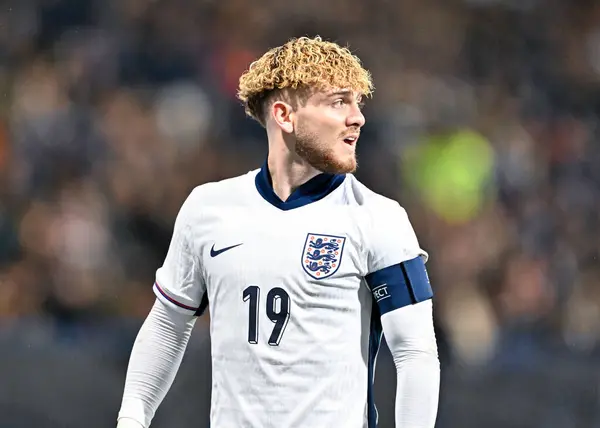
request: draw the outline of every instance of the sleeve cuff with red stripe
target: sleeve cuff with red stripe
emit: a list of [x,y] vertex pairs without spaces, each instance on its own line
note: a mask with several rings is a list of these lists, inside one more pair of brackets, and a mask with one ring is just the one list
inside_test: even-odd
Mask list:
[[200,304],[201,305],[195,306],[183,303],[178,299],[176,299],[170,295],[167,291],[156,282],[154,282],[153,290],[158,299],[159,299],[168,306],[181,313],[190,315],[199,316],[203,313],[208,305],[208,300],[206,292],[205,292]]

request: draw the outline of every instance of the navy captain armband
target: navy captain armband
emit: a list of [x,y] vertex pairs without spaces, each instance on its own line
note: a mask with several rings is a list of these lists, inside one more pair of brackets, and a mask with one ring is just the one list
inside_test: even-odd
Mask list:
[[433,298],[433,293],[425,265],[424,261],[420,256],[413,259],[394,265],[385,268],[367,275],[365,278],[375,301],[378,304],[381,315],[396,309]]

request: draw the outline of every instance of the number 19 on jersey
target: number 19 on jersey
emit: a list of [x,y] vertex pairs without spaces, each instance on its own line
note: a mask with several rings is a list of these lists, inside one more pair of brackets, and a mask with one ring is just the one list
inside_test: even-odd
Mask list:
[[[267,343],[272,346],[278,346],[285,331],[290,315],[291,303],[288,293],[283,289],[279,287],[274,287],[268,293],[266,299],[266,316],[275,324]],[[261,302],[261,291],[259,287],[255,285],[249,285],[243,292],[243,301],[249,303],[248,340],[249,344],[258,344],[259,336],[259,314]]]

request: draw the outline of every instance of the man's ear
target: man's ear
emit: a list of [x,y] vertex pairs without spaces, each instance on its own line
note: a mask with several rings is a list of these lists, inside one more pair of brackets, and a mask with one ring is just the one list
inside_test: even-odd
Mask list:
[[275,100],[271,105],[270,110],[270,114],[275,122],[280,128],[284,133],[291,134],[294,130],[294,121],[295,113],[292,105],[284,101],[280,100]]

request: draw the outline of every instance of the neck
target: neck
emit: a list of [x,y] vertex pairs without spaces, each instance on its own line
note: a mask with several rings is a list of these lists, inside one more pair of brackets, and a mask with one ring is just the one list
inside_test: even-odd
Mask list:
[[268,164],[270,174],[274,193],[283,201],[286,201],[295,190],[303,184],[322,172],[313,167],[297,155],[291,152],[285,146],[278,149],[272,146],[269,151]]

